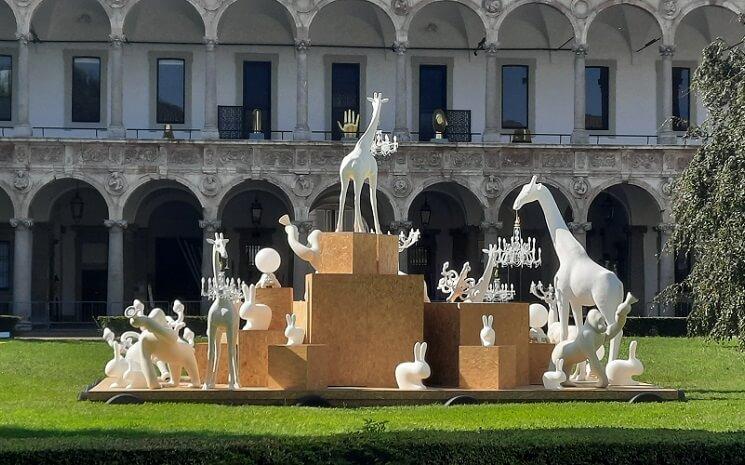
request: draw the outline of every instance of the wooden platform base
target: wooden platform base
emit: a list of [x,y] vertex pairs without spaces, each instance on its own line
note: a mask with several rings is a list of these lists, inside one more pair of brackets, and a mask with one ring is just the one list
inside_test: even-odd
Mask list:
[[317,396],[323,399],[331,406],[340,407],[442,404],[453,398],[460,396],[468,396],[480,403],[561,401],[629,401],[641,394],[648,394],[651,400],[667,401],[682,400],[684,396],[682,391],[650,385],[646,385],[600,389],[589,387],[566,388],[558,391],[549,391],[540,386],[528,386],[498,390],[485,390],[434,388],[423,391],[405,391],[392,388],[357,388],[335,387],[319,390],[289,390],[258,388],[244,388],[233,391],[226,390],[224,385],[219,385],[217,389],[211,390],[181,388],[164,388],[157,390],[123,390],[110,388],[111,380],[105,379],[80,395],[81,400],[104,402],[120,394],[129,394],[144,402],[177,402],[264,405],[294,405],[310,396]]

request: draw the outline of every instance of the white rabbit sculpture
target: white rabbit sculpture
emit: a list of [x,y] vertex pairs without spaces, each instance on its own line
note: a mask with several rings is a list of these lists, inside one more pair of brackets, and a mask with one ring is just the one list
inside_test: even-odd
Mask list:
[[427,346],[427,342],[416,342],[414,346],[414,361],[400,363],[395,370],[395,377],[399,389],[406,390],[425,390],[426,386],[421,381],[430,377],[431,373],[431,368],[425,360]]
[[483,328],[480,332],[480,337],[483,347],[489,347],[494,346],[496,338],[495,332],[493,328],[493,322],[494,318],[493,315],[482,315]]
[[563,366],[564,360],[560,359],[555,362],[555,371],[548,371],[544,373],[542,378],[543,384],[545,389],[550,390],[557,390],[562,389],[562,385],[567,379],[566,373],[563,370]]
[[623,360],[617,359],[608,363],[606,367],[606,374],[610,385],[625,386],[639,385],[640,383],[632,378],[643,374],[644,370],[644,366],[640,360],[636,357],[637,341],[633,340],[630,344],[629,351],[629,356],[628,360]]
[[242,330],[268,330],[272,319],[272,311],[270,307],[264,304],[256,303],[256,286],[253,284],[247,286],[244,281],[242,284],[242,290],[245,301],[240,307],[239,314],[242,319],[247,320]]
[[286,314],[286,318],[287,326],[284,333],[288,340],[286,346],[294,346],[303,344],[304,339],[305,335],[305,331],[301,328],[295,327],[296,321],[296,314]]

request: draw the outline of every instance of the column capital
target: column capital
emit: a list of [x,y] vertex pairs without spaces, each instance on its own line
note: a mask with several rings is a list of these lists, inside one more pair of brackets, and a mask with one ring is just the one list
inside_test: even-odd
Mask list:
[[592,226],[592,222],[570,222],[567,226],[573,234],[583,234],[591,230]]
[[21,230],[23,230],[32,228],[34,224],[34,220],[30,218],[12,218],[8,221],[12,227]]
[[129,223],[125,220],[117,220],[108,219],[104,220],[104,226],[112,230],[123,230],[127,228],[128,224]]
[[24,45],[28,45],[29,43],[34,42],[34,36],[30,33],[16,33],[16,38],[20,43]]
[[659,47],[659,52],[662,57],[671,57],[674,55],[675,51],[675,46],[671,45],[663,45]]
[[410,230],[413,226],[413,222],[406,220],[399,221],[392,221],[389,225],[389,230],[399,235],[401,232],[405,233]]
[[406,53],[408,46],[408,42],[404,41],[395,41],[392,46],[392,51],[398,55],[402,55]]
[[215,232],[216,230],[221,228],[221,221],[218,219],[213,219],[211,220],[199,220],[199,227],[207,232]]
[[295,47],[296,51],[301,52],[307,52],[311,45],[311,43],[310,39],[295,39],[294,44],[295,42]]
[[206,47],[208,51],[211,51],[215,49],[218,44],[219,43],[217,38],[209,37],[205,36],[202,40],[203,43]]
[[298,221],[291,223],[293,224],[297,227],[299,232],[302,234],[307,234],[311,232],[314,228],[314,223],[311,221],[308,220],[304,221]]
[[110,43],[111,46],[117,48],[121,48],[126,41],[126,37],[122,34],[111,34],[108,36]]
[[499,221],[484,221],[480,223],[479,228],[481,231],[488,232],[495,232],[503,227],[503,222]]
[[491,57],[495,57],[499,49],[499,45],[495,42],[490,42],[492,43],[485,44],[484,49],[487,56]]
[[575,55],[576,56],[582,58],[586,57],[589,51],[587,45],[585,44],[580,44],[576,46],[572,49],[572,50]]
[[654,227],[654,230],[663,234],[670,234],[674,231],[677,226],[673,223],[661,223]]

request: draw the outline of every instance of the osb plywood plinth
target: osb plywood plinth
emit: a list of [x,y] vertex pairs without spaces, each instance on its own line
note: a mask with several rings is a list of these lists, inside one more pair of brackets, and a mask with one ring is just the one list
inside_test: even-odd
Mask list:
[[324,389],[329,385],[327,376],[329,364],[327,349],[325,345],[304,345],[295,346],[273,345],[268,347],[268,379],[270,388],[281,389]]
[[432,375],[429,381],[430,385],[453,387],[459,384],[459,346],[481,346],[480,332],[483,327],[482,315],[494,315],[495,345],[515,345],[517,360],[523,362],[517,364],[516,380],[520,386],[529,384],[529,336],[529,316],[527,303],[456,303],[435,302],[424,304],[424,338],[428,343],[427,359],[432,369]]
[[398,238],[394,235],[381,235],[366,233],[321,233],[319,237],[321,251],[317,273],[365,274],[398,274]]
[[285,287],[281,288],[256,288],[256,299],[257,303],[264,304],[270,307],[272,311],[272,317],[269,330],[284,330],[286,324],[285,315],[292,313],[293,307],[293,291],[292,287]]
[[477,346],[459,346],[459,387],[463,389],[509,389],[517,386],[517,362],[515,346],[498,345],[489,347]]
[[307,303],[307,332],[306,341],[310,344],[327,344],[329,354],[329,386],[396,387],[394,371],[398,363],[411,360],[414,342],[422,340],[423,315],[422,276],[325,274],[316,273],[306,275]]
[[[203,383],[206,378],[208,362],[208,343],[195,343],[195,355],[196,357],[201,379]],[[218,372],[215,380],[217,383],[227,384],[228,362],[227,364],[228,355],[227,344],[221,344],[220,357],[218,364]]]
[[239,384],[244,387],[266,387],[268,383],[267,377],[268,357],[268,347],[272,345],[285,343],[286,341],[283,330],[240,330],[238,340]]
[[529,345],[529,359],[530,363],[529,368],[529,381],[531,385],[542,385],[543,383],[542,376],[547,371],[551,357],[551,354],[556,344],[548,343],[537,343],[531,342]]

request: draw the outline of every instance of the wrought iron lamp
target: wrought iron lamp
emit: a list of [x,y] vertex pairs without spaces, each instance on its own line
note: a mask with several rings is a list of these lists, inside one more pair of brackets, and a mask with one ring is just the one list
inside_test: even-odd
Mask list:
[[252,224],[257,225],[261,224],[261,221],[263,213],[263,205],[259,202],[258,198],[255,198],[251,205],[251,216]]
[[432,212],[427,200],[426,193],[425,195],[424,202],[420,210],[420,214],[421,226],[425,227],[429,226]]
[[84,203],[80,195],[79,190],[79,185],[76,186],[75,194],[72,198],[69,203],[71,216],[75,224],[78,224],[81,220],[83,216],[84,210]]

